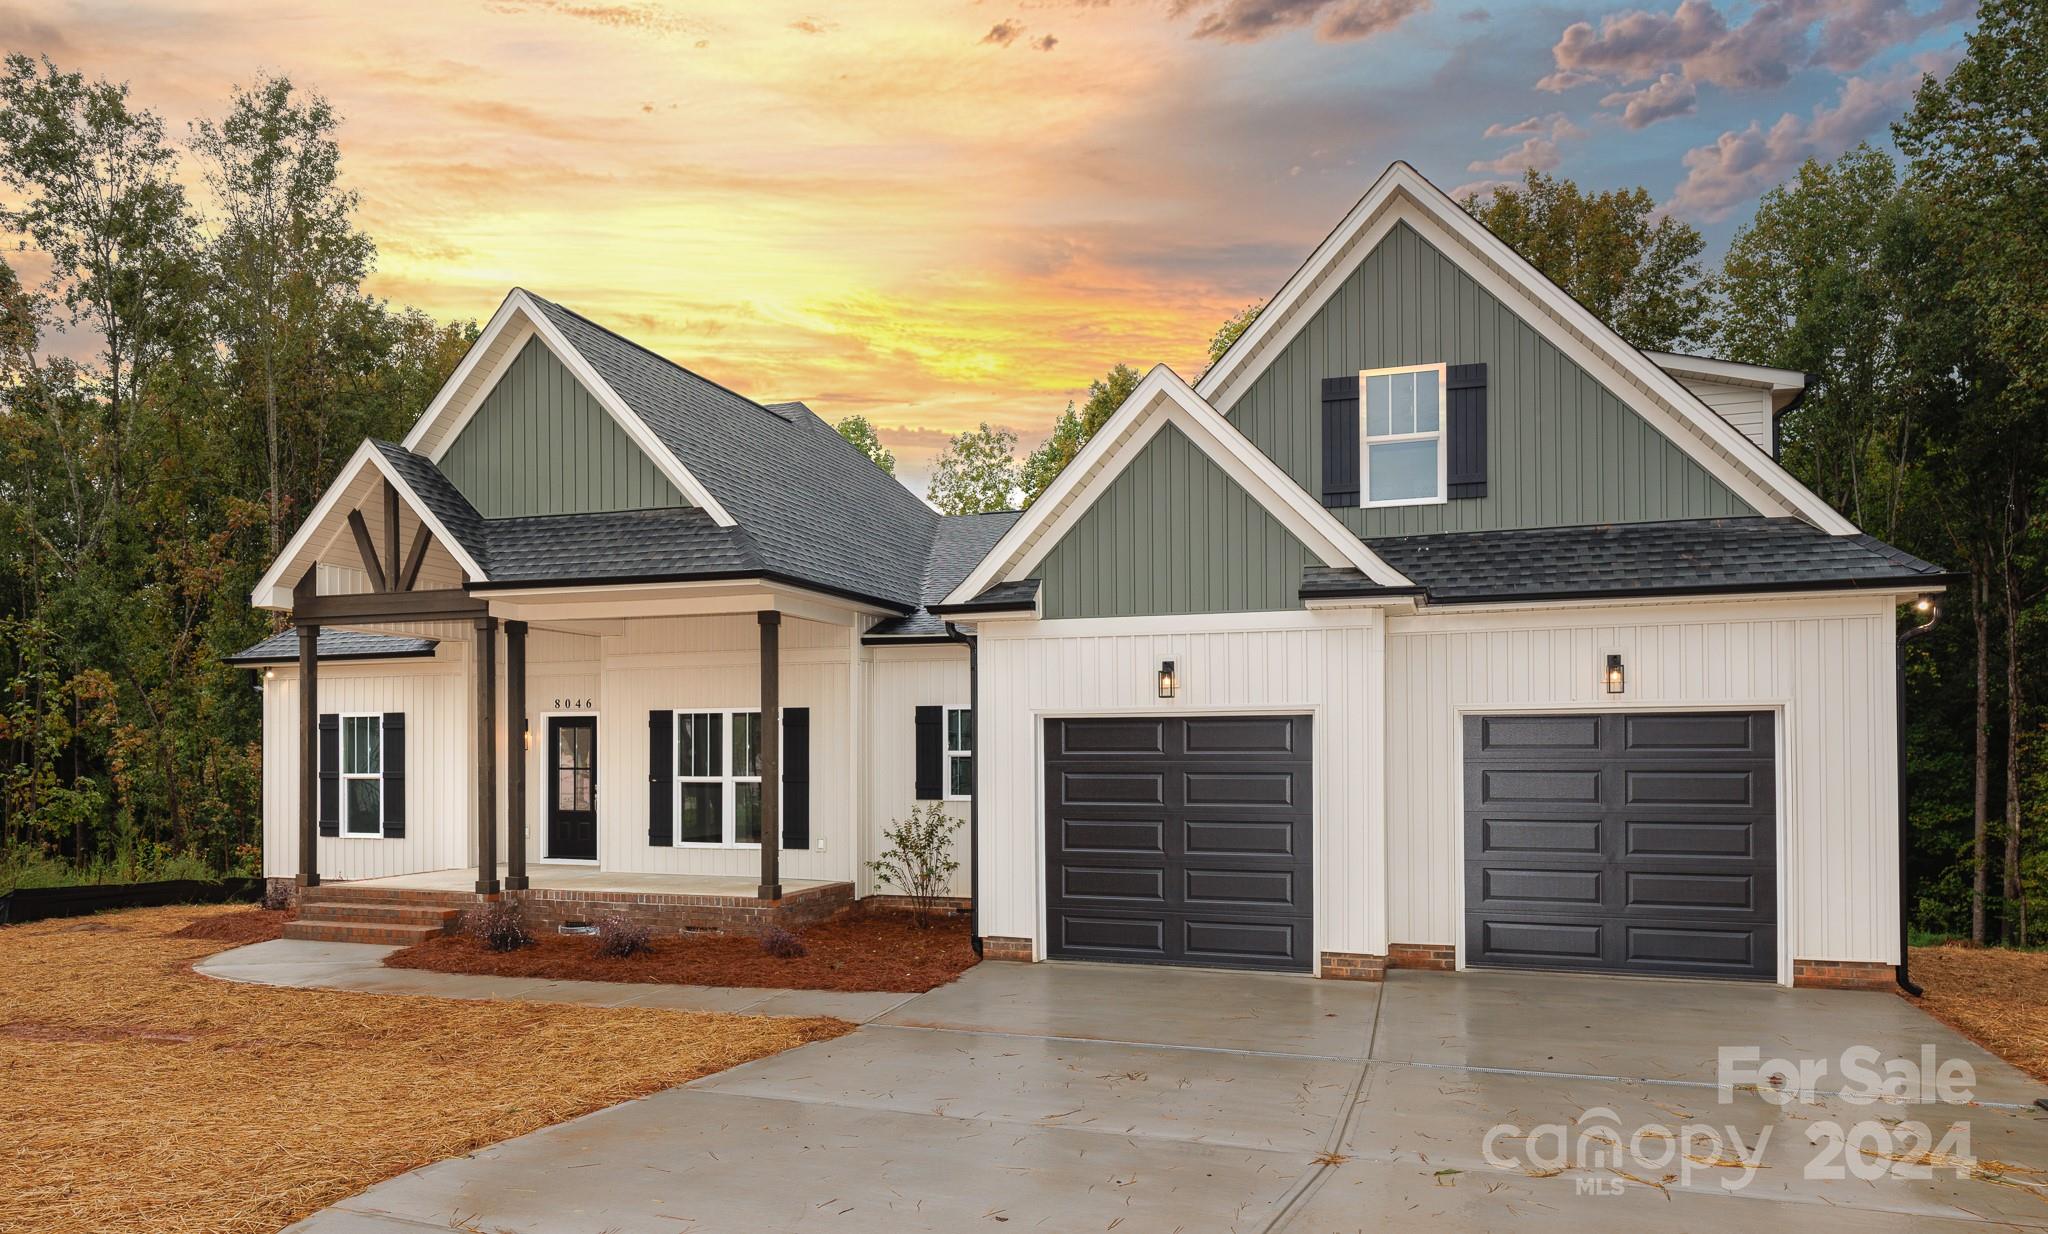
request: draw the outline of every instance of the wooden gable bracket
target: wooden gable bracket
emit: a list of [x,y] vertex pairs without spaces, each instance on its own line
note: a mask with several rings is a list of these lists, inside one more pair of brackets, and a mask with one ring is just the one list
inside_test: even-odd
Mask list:
[[400,497],[396,487],[387,481],[383,486],[384,524],[384,552],[379,554],[360,509],[352,510],[347,519],[374,593],[414,591],[431,539],[428,528],[423,520],[418,524],[401,568],[399,550],[402,517]]

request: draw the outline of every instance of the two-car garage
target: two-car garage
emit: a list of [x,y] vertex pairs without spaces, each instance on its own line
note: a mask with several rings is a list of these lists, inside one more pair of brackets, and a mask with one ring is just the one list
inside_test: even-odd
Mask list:
[[[1473,965],[1771,979],[1777,975],[1776,762],[1773,712],[1723,711],[1470,715],[1463,717],[1464,963]],[[1050,957],[1309,971],[1315,965],[1311,717],[1305,715],[1049,718],[1044,727],[1046,950]]]

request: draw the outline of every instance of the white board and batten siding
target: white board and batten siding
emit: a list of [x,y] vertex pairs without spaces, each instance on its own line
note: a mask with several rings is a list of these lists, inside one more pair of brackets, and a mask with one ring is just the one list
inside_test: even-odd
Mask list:
[[1768,454],[1773,453],[1774,396],[1772,389],[1682,376],[1680,382],[1710,408]]
[[[981,734],[982,933],[1033,939],[1039,955],[1044,953],[1043,732],[1047,718],[1100,715],[1307,714],[1313,718],[1315,819],[1315,951],[1384,954],[1386,944],[1383,767],[1383,619],[1376,609],[986,623],[980,629]],[[1174,660],[1180,686],[1174,699],[1157,698],[1158,665]]]
[[[881,884],[866,865],[888,847],[883,834],[892,822],[906,819],[920,803],[916,797],[915,717],[918,706],[965,707],[972,701],[968,652],[961,645],[927,645],[877,646],[868,649],[865,749],[867,784],[861,862],[856,888],[859,895],[899,894],[901,889]],[[948,895],[970,895],[971,853],[968,830],[969,809],[966,801],[946,801],[942,808],[963,825],[953,834],[952,856],[960,865],[952,877]]]
[[[322,879],[360,879],[465,866],[474,859],[470,836],[464,820],[469,819],[473,786],[467,658],[460,648],[443,644],[433,659],[321,663],[319,671],[319,705],[322,713],[404,713],[406,718],[406,836],[396,840],[370,835],[319,838],[316,858]],[[298,685],[295,665],[279,665],[264,682],[264,875],[289,878],[298,872]]]
[[[1387,854],[1392,876],[1385,885],[1392,942],[1462,944],[1462,715],[1503,711],[1693,710],[1744,709],[1778,712],[1781,958],[1896,962],[1898,926],[1892,598],[1887,595],[1461,614],[1445,610],[1391,618],[1387,638]],[[1627,689],[1619,697],[1605,693],[1600,673],[1610,652],[1623,656]]]

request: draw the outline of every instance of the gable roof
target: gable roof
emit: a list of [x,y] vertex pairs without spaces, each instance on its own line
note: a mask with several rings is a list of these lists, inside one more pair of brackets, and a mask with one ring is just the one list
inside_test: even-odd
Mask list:
[[1157,364],[1054,481],[942,603],[947,606],[966,604],[997,583],[1014,582],[1029,574],[1161,429],[1172,423],[1326,566],[1353,568],[1379,583],[1399,587],[1408,581],[1378,557],[1169,368]]
[[1852,535],[1857,529],[1685,388],[1677,378],[1621,338],[1405,162],[1395,162],[1385,172],[1268,303],[1260,315],[1198,382],[1195,390],[1217,407],[1231,407],[1263,368],[1265,358],[1278,350],[1395,225],[1404,221],[1471,274],[1574,362],[1592,373],[1678,447],[1755,508],[1765,513],[1801,517],[1829,534]]

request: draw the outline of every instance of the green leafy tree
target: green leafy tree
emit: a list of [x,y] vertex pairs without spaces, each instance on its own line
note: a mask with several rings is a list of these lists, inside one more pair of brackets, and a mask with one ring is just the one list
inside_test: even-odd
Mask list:
[[993,429],[986,422],[953,438],[939,459],[927,489],[927,500],[944,515],[978,514],[1012,509],[1017,491],[1020,471],[1014,454],[1018,439],[1014,431]]
[[1071,401],[1046,440],[1028,456],[1023,465],[1021,479],[1026,507],[1035,502],[1103,425],[1128,398],[1142,379],[1142,375],[1125,363],[1118,363],[1102,377],[1091,382],[1084,400],[1078,409]]
[[1469,194],[1461,204],[1469,213],[1634,346],[1649,350],[1676,351],[1701,340],[1709,300],[1702,279],[1703,238],[1696,228],[1659,212],[1655,200],[1641,187],[1585,193],[1572,180],[1555,178],[1532,168],[1525,172],[1521,185],[1498,188],[1488,199]]
[[1247,305],[1225,321],[1211,337],[1208,346],[1204,373],[1214,366],[1245,331],[1255,322],[1263,307],[1263,302]]
[[833,426],[841,436],[888,474],[895,475],[896,459],[892,452],[883,446],[876,431],[866,417],[854,413],[840,420]]

